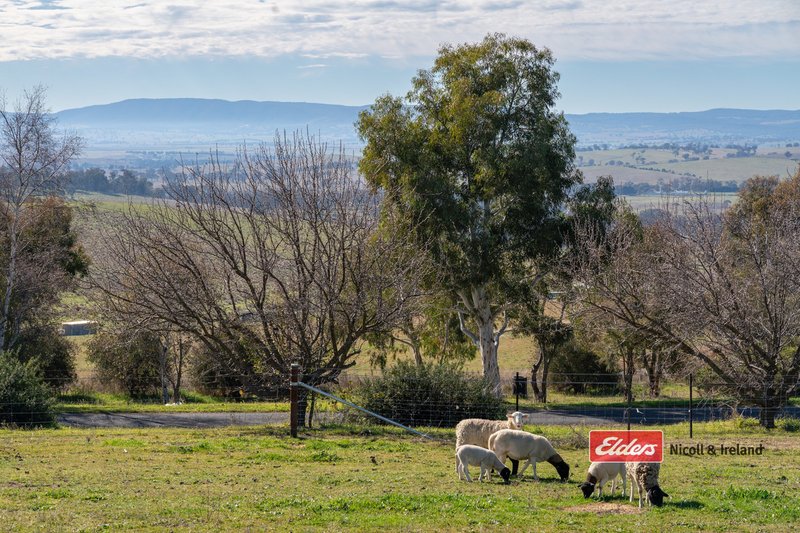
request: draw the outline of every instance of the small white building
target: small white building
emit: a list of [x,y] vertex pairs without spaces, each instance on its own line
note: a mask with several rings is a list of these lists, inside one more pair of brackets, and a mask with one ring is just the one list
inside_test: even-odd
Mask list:
[[63,322],[61,326],[63,336],[76,336],[94,334],[97,329],[97,321],[84,320],[82,321]]

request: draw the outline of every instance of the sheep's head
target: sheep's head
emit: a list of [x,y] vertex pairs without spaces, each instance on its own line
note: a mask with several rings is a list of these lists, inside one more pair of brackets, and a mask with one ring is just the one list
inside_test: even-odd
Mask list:
[[594,491],[595,487],[595,483],[593,483],[586,481],[579,485],[579,487],[582,491],[584,496],[584,498],[589,498],[592,494]]
[[513,429],[522,429],[523,425],[527,420],[529,416],[528,414],[517,411],[507,416],[509,427]]
[[511,472],[509,468],[505,467],[499,473],[499,474],[502,478],[503,479],[505,484],[509,484],[510,482],[510,478]]
[[647,490],[647,497],[651,504],[660,507],[663,505],[663,498],[670,496],[662,490],[660,488],[658,485],[656,485]]
[[556,454],[547,459],[547,462],[553,465],[557,471],[560,477],[562,482],[568,481],[570,469],[568,464],[563,459],[559,454]]
[[566,482],[569,477],[569,473],[570,469],[568,464],[563,459],[560,463],[556,463],[553,465],[556,469],[560,477],[562,482]]

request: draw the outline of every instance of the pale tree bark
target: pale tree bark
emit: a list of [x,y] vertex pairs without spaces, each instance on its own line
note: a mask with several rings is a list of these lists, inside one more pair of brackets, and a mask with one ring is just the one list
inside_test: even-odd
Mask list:
[[[458,310],[461,330],[479,349],[482,361],[483,375],[496,396],[501,397],[502,393],[498,359],[498,349],[501,337],[506,331],[508,324],[508,314],[504,313],[503,322],[499,329],[495,329],[496,312],[492,309],[487,286],[479,285],[466,290],[456,291],[466,311]],[[476,333],[469,329],[464,320],[465,313],[476,323]]]

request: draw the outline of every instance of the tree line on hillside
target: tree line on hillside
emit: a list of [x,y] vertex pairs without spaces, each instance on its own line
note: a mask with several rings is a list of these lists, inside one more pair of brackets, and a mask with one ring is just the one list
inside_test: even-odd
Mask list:
[[703,194],[712,193],[734,193],[739,191],[739,183],[734,180],[723,181],[686,176],[679,176],[669,180],[660,179],[657,183],[636,183],[629,181],[615,186],[615,193],[619,195],[630,196],[661,194],[667,195],[678,192],[683,193]]
[[[53,196],[66,176],[65,166],[80,148],[79,139],[57,140],[43,110],[43,92],[30,92],[14,112],[3,109],[2,227],[0,340],[7,360],[25,366],[29,357],[43,366],[50,348],[27,344],[25,335],[52,321],[53,305],[78,278],[97,304],[103,328],[90,346],[90,357],[108,377],[140,392],[155,383],[164,401],[179,401],[187,362],[207,385],[258,397],[286,389],[291,363],[301,363],[303,381],[314,386],[334,383],[362,356],[383,367],[406,345],[415,359],[398,372],[430,378],[431,387],[441,387],[441,373],[419,369],[481,357],[481,394],[499,400],[502,396],[498,350],[507,334],[525,334],[536,340],[529,372],[537,399],[546,403],[552,371],[619,371],[625,396],[632,397],[634,372],[643,368],[655,397],[665,374],[692,367],[705,375],[707,384],[761,406],[761,424],[772,428],[777,411],[796,393],[800,374],[800,215],[800,171],[791,179],[753,178],[740,190],[740,202],[722,214],[701,202],[662,210],[645,222],[616,196],[610,177],[585,185],[575,165],[575,139],[554,105],[558,95],[553,55],[527,41],[493,33],[479,43],[442,46],[432,68],[418,73],[406,98],[383,96],[360,115],[356,128],[366,145],[356,170],[341,149],[304,134],[278,136],[269,144],[243,149],[233,163],[212,157],[164,181],[164,194],[147,207],[95,213],[93,257],[90,264],[74,235],[67,205]],[[16,140],[36,137],[38,145],[15,152]]]
[[94,167],[89,169],[69,170],[63,178],[63,187],[66,192],[73,193],[78,191],[141,196],[150,196],[162,194],[159,189],[154,189],[154,173],[142,173],[126,169],[106,171],[100,168]]

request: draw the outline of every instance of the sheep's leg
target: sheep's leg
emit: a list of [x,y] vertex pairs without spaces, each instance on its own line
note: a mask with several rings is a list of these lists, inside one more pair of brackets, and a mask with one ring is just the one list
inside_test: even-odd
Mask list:
[[511,475],[516,476],[518,471],[519,461],[514,459],[511,459],[512,467],[512,471]]
[[535,460],[528,460],[532,462],[534,476],[533,477],[534,481],[538,481],[539,479],[537,473],[537,464]]
[[529,458],[528,460],[523,466],[523,467],[519,473],[519,477],[522,478],[525,471],[531,463],[531,461]]
[[471,476],[470,476],[467,463],[462,463],[462,468],[468,482],[472,482]]
[[461,463],[457,460],[456,472],[457,472],[460,481],[464,479],[463,472],[463,467]]
[[603,483],[602,481],[598,481],[597,485],[598,499],[602,499],[603,493]]
[[610,496],[613,498],[616,488],[617,484],[616,477],[612,480],[611,481],[611,485]]
[[488,481],[490,478],[491,468],[487,471],[486,467],[482,464],[480,466],[480,471],[479,482],[483,482],[485,477]]
[[636,486],[638,492],[638,485],[635,480],[636,479],[631,478],[631,488],[629,500],[631,503],[633,500],[633,490],[634,486]]

